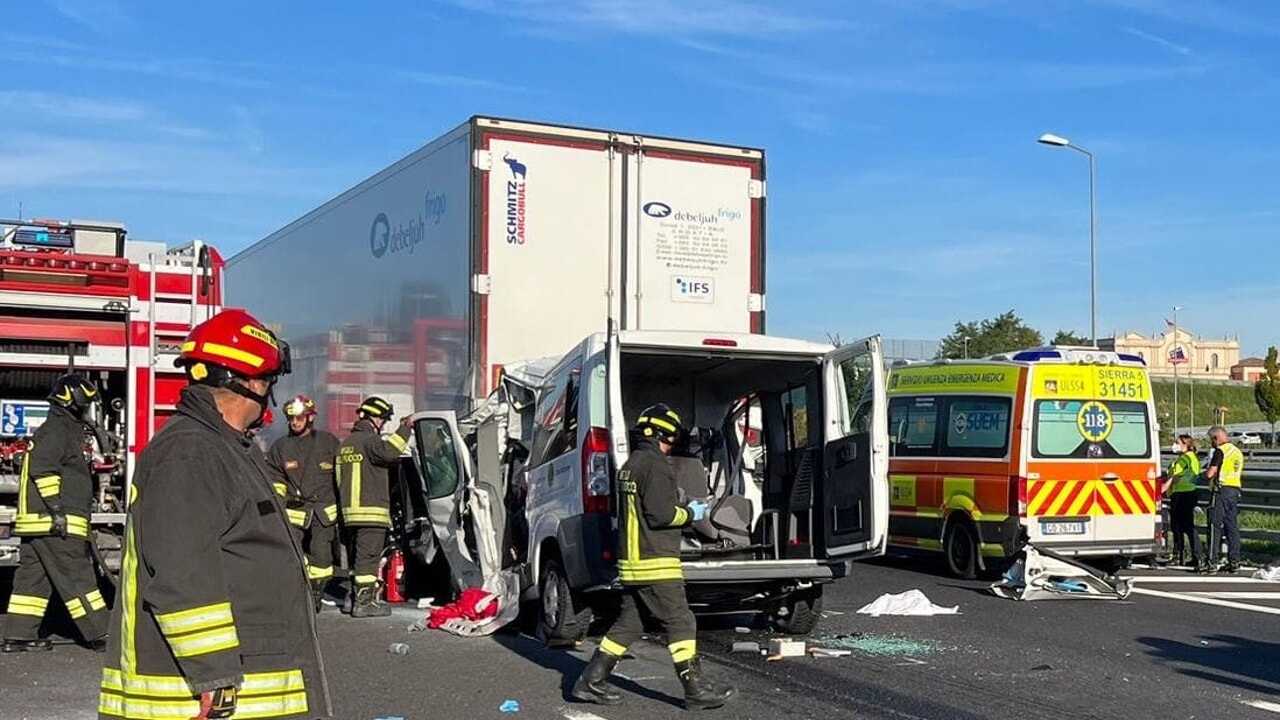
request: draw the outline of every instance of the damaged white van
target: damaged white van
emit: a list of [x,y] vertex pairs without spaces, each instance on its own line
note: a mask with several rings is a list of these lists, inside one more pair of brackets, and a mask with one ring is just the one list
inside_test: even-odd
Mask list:
[[537,608],[540,633],[549,640],[574,640],[586,633],[593,607],[618,585],[614,472],[628,459],[631,427],[642,408],[663,401],[682,415],[690,432],[671,457],[683,498],[709,501],[708,517],[685,530],[682,554],[689,601],[696,614],[763,612],[785,633],[807,634],[819,621],[823,585],[847,575],[851,561],[884,554],[889,511],[888,446],[884,372],[878,335],[840,347],[761,335],[652,331],[594,333],[561,359],[506,367],[499,387],[478,410],[461,419],[448,412],[415,413],[417,479],[400,475],[397,531],[412,552],[440,548],[449,563],[456,587],[514,588],[529,608]]

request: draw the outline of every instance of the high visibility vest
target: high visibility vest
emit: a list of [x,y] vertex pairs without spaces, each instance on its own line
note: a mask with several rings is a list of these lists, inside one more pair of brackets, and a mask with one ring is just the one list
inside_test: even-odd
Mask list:
[[1217,480],[1219,487],[1233,487],[1240,488],[1242,484],[1242,476],[1244,461],[1243,452],[1232,443],[1228,442],[1217,448],[1223,452],[1223,460],[1218,472]]
[[1187,451],[1178,456],[1170,466],[1169,475],[1174,481],[1171,489],[1171,493],[1193,492],[1197,489],[1195,481],[1200,473],[1200,466],[1199,459],[1193,451]]

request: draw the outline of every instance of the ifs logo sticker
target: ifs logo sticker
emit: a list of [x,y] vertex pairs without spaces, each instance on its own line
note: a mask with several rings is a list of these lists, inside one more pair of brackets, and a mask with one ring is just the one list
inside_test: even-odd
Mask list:
[[676,302],[707,303],[714,303],[714,281],[710,278],[678,275],[671,278],[671,299]]

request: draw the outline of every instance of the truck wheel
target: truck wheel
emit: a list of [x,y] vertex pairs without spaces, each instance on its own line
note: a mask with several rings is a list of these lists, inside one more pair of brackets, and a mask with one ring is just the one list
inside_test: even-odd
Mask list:
[[821,619],[823,590],[821,585],[808,590],[794,594],[785,601],[782,607],[787,612],[775,614],[771,622],[777,631],[792,635],[807,635],[813,631]]
[[539,623],[540,627],[540,634],[549,645],[572,644],[584,639],[591,621],[589,609],[580,612],[576,612],[573,595],[566,575],[558,558],[552,557],[545,562],[539,584],[541,607]]
[[967,519],[957,518],[950,522],[944,539],[943,548],[949,571],[957,577],[964,579],[973,579],[977,576],[979,548],[976,533],[972,525]]

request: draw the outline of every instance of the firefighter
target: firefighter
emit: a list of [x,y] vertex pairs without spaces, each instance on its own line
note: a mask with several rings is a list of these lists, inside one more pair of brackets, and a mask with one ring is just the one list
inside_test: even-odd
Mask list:
[[239,310],[224,310],[193,329],[183,344],[177,362],[188,378],[175,411],[140,455],[133,478],[134,494],[125,531],[122,563],[99,699],[99,719],[242,717],[307,719],[332,717],[303,553],[294,539],[281,502],[271,486],[273,474],[264,456],[252,445],[251,431],[260,426],[278,377],[290,371],[289,348],[249,314]]
[[618,472],[619,509],[618,564],[623,590],[621,611],[571,691],[575,700],[611,705],[621,702],[621,696],[607,684],[607,678],[632,644],[640,639],[645,630],[645,618],[654,620],[666,637],[673,663],[684,688],[686,709],[706,709],[720,707],[737,692],[735,688],[714,683],[704,676],[696,646],[696,623],[686,599],[680,555],[681,529],[705,517],[708,504],[696,501],[679,506],[676,479],[667,456],[683,431],[679,415],[662,403],[643,410],[635,426],[636,438],[630,458]]
[[297,395],[284,405],[284,414],[288,421],[288,435],[280,438],[269,448],[268,461],[285,484],[286,513],[307,556],[307,570],[312,586],[316,613],[320,611],[326,585],[333,576],[337,557],[335,546],[337,534],[338,506],[334,472],[334,461],[340,441],[333,434],[313,427],[317,413],[315,403],[306,395]]
[[95,488],[86,451],[86,428],[91,406],[100,401],[95,385],[79,374],[66,374],[56,380],[48,397],[51,403],[48,418],[35,432],[22,462],[14,533],[24,538],[20,548],[20,565],[14,577],[2,650],[7,653],[51,649],[51,641],[37,637],[52,592],[62,601],[87,645],[100,653],[106,648],[107,606],[98,589],[91,546],[90,519]]
[[393,405],[379,397],[371,396],[364,400],[357,410],[358,418],[350,434],[339,446],[335,462],[335,470],[341,503],[341,515],[344,526],[352,531],[352,600],[350,613],[353,618],[387,616],[392,610],[377,599],[378,570],[390,526],[390,505],[389,468],[406,448],[411,431],[410,419],[407,415],[393,434],[383,437],[381,431],[394,412]]

